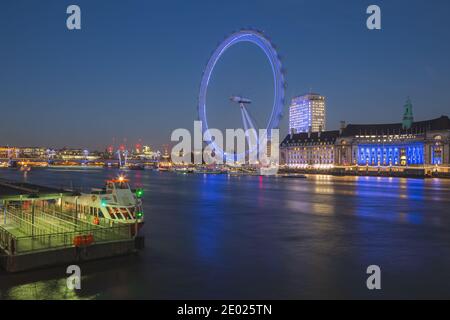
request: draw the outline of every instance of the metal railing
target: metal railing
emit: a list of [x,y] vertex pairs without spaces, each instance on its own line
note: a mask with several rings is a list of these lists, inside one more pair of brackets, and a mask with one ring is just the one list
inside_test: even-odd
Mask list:
[[98,224],[94,224],[94,223],[88,220],[88,218],[84,219],[77,218],[77,213],[75,212],[69,212],[71,213],[60,211],[62,210],[58,210],[54,207],[52,208],[49,207],[41,209],[42,212],[49,214],[58,218],[64,220],[75,223],[78,225],[82,224],[87,229],[91,228],[104,227],[111,227],[116,224],[112,221],[107,221],[106,219],[102,218],[98,218]]
[[24,234],[31,235],[40,235],[49,233],[54,232],[60,232],[60,230],[53,228],[44,228],[37,223],[33,224],[31,220],[27,218],[27,214],[23,212],[21,213],[13,209],[8,208],[6,218],[6,223],[15,227],[19,231]]
[[[40,208],[35,208],[34,215],[28,210],[19,210],[12,207],[7,208],[6,223],[0,224],[0,246],[10,254],[16,254],[44,250],[69,247],[74,247],[74,239],[78,236],[92,236],[94,243],[98,243],[122,240],[132,239],[133,235],[132,230],[132,226],[119,224],[111,226],[102,226],[81,220],[72,215],[50,210],[46,212]],[[10,231],[1,226],[8,226],[16,231]]]
[[9,251],[12,241],[14,241],[14,237],[10,232],[0,226],[0,248],[5,249],[3,250]]
[[70,247],[74,247],[74,239],[78,236],[86,236],[90,235],[94,238],[94,243],[101,243],[114,241],[132,239],[131,229],[126,225],[94,230],[80,230],[68,232],[45,234],[31,236],[15,237],[15,252],[11,253],[25,253],[33,251],[45,250]]

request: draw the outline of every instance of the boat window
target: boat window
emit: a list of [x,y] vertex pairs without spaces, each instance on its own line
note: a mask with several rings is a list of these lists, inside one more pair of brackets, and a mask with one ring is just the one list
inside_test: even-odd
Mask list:
[[101,209],[98,209],[98,217],[103,218],[104,218],[104,217],[103,213]]
[[112,219],[116,219],[117,218],[115,214],[113,209],[109,207],[107,207],[108,212]]
[[124,219],[131,219],[131,218],[126,208],[122,208],[121,211],[122,215],[126,218]]
[[119,189],[127,189],[129,188],[128,183],[124,182],[120,182],[116,183],[116,188]]
[[114,208],[115,213],[118,218],[118,219],[122,219],[122,220],[124,219],[118,208]]

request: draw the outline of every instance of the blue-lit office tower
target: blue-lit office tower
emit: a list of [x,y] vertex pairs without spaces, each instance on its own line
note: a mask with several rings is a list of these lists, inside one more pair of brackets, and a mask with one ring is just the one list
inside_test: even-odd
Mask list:
[[326,112],[325,97],[315,93],[311,93],[300,96],[294,97],[291,102],[289,110],[289,133],[313,132],[326,131]]

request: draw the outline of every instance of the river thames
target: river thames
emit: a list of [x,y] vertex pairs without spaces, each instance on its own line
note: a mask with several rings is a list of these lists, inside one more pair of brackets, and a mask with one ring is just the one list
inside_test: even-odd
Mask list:
[[[146,222],[142,230],[146,238],[146,248],[136,255],[81,264],[82,276],[82,290],[71,291],[66,288],[65,266],[10,275],[0,270],[0,299],[285,299],[332,298],[450,298],[450,180],[359,177],[310,176],[306,179],[290,179],[275,177],[212,175],[164,173],[146,170],[126,172],[132,187],[144,187],[144,209]],[[56,169],[33,169],[25,175],[18,170],[0,169],[0,177],[57,187],[83,187],[86,192],[92,187],[101,187],[106,179],[117,176],[118,169]],[[381,290],[371,291],[366,288],[367,266],[376,264],[381,268]]]

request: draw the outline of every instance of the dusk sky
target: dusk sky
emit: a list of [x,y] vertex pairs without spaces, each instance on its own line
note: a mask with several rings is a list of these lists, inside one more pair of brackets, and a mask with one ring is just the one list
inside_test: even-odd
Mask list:
[[[0,4],[0,145],[105,148],[115,138],[117,144],[126,139],[130,145],[139,140],[156,148],[170,141],[170,133],[177,128],[192,128],[197,116],[197,96],[202,73],[211,53],[225,36],[240,28],[251,27],[263,30],[277,46],[287,72],[286,104],[281,127],[282,136],[287,133],[288,103],[292,97],[312,90],[325,96],[327,100],[327,129],[338,129],[340,119],[350,123],[381,123],[401,121],[404,101],[410,95],[416,120],[424,120],[450,114],[450,25],[449,20],[450,0],[338,1],[334,0],[186,1],[173,0],[159,1],[53,0],[37,1],[7,0]],[[248,108],[261,124],[270,111],[273,93],[271,69],[263,53],[252,44],[238,44],[225,53],[214,72],[208,95],[208,115],[212,127],[241,127],[239,110],[228,99],[233,93],[247,96],[255,102]],[[82,14],[82,30],[70,32],[66,27],[66,7],[71,4],[80,5]],[[366,8],[371,4],[380,5],[382,12],[382,30],[369,31],[366,27]]]

